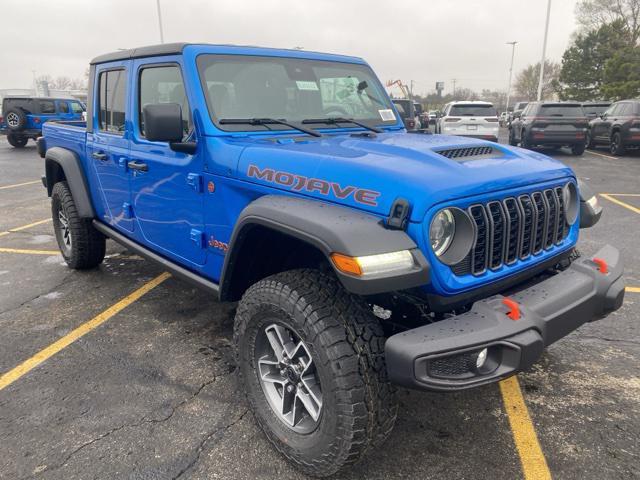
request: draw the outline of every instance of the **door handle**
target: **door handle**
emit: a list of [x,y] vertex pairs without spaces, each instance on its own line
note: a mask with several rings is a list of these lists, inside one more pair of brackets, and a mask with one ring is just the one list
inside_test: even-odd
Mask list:
[[148,164],[135,161],[129,161],[127,165],[129,169],[146,172],[147,170],[148,172]]
[[107,159],[108,158],[106,153],[102,152],[93,152],[92,155],[93,158],[102,161],[106,161]]

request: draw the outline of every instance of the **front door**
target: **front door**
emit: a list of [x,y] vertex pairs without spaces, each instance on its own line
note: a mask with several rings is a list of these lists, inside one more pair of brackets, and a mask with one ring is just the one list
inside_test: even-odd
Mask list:
[[204,229],[203,180],[203,159],[201,153],[192,154],[176,152],[171,149],[168,143],[149,141],[145,138],[142,110],[146,104],[175,103],[182,107],[185,140],[194,138],[195,134],[190,117],[191,112],[178,58],[164,57],[151,64],[146,60],[133,63],[136,79],[134,83],[139,91],[131,96],[131,109],[135,114],[132,128],[131,159],[134,164],[131,170],[131,188],[132,202],[137,224],[137,234],[142,242],[157,252],[182,263],[190,264],[195,267],[204,265],[206,257],[206,242]]
[[95,78],[96,82],[93,115],[93,132],[87,133],[87,142],[88,162],[92,163],[98,179],[105,209],[103,221],[115,228],[127,231],[133,231],[132,210],[130,200],[129,174],[127,168],[129,153],[130,134],[127,128],[129,113],[126,107],[128,85],[127,66],[128,62],[120,62],[115,66],[111,65],[97,70]]

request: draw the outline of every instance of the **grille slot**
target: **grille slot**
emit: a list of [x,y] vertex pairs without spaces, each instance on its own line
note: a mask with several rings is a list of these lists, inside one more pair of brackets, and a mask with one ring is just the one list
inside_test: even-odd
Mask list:
[[435,152],[450,159],[465,159],[491,156],[495,153],[502,153],[495,149],[491,146],[477,146],[473,147],[458,148],[450,149],[438,150]]
[[454,274],[461,275],[471,273],[478,276],[488,269],[494,270],[506,265],[512,265],[520,259],[525,259],[562,243],[569,233],[569,227],[565,219],[565,208],[561,186],[550,189],[521,195],[516,198],[510,197],[500,201],[496,200],[470,206],[468,212],[472,220],[475,238],[470,254],[462,261],[451,267]]

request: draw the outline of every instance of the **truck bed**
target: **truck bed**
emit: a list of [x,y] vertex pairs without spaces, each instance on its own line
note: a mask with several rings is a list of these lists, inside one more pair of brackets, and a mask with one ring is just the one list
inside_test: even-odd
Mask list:
[[45,143],[40,151],[41,155],[47,149],[54,147],[61,147],[69,149],[78,154],[81,158],[84,156],[86,148],[86,121],[67,121],[65,122],[51,121],[45,123],[42,128],[42,132]]

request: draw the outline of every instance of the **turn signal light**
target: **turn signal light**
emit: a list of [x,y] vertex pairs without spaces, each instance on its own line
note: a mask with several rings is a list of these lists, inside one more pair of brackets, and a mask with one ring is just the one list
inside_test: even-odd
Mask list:
[[373,255],[354,257],[338,253],[331,254],[332,261],[337,269],[341,272],[357,276],[362,276],[386,274],[392,274],[410,271],[415,268],[415,262],[412,253],[408,250],[398,251]]

